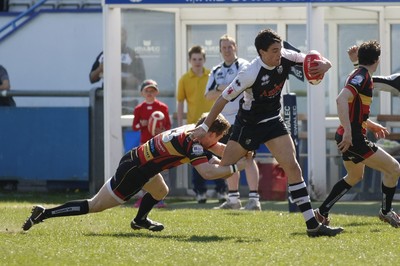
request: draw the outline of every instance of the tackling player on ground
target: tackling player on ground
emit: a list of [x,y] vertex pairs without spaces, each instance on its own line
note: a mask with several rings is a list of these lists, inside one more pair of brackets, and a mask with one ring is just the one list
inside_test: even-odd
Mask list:
[[[144,196],[136,216],[131,223],[131,229],[147,229],[153,231],[161,231],[165,227],[160,223],[154,222],[147,217],[154,206],[168,194],[168,188],[160,172],[189,162],[205,179],[227,178],[235,172],[243,170],[247,162],[247,158],[243,157],[238,163],[227,166],[218,165],[219,159],[215,157],[211,157],[206,153],[206,149],[221,157],[225,145],[218,142],[228,130],[230,126],[229,122],[221,115],[210,125],[210,131],[202,137],[195,140],[191,138],[191,131],[195,128],[194,124],[184,126],[166,131],[156,136],[138,147],[131,150],[123,156],[113,177],[108,180],[94,197],[90,199],[71,201],[59,206],[48,209],[41,206],[34,206],[31,215],[22,226],[23,230],[27,231],[34,225],[50,218],[66,216],[72,216],[98,212],[123,204],[142,189],[148,192]],[[198,121],[198,125],[204,121],[204,117]]]

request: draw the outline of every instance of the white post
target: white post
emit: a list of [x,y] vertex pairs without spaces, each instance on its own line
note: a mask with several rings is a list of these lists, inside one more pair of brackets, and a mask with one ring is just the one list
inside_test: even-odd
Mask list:
[[[308,146],[308,182],[310,190],[310,194],[317,199],[323,199],[326,195],[327,186],[326,185],[326,139],[325,116],[325,99],[324,80],[319,85],[308,85],[308,103],[307,128],[308,136],[307,140]],[[323,54],[325,46],[324,41],[324,7],[313,7],[309,2],[307,12],[307,40],[308,50],[316,50]]]
[[[390,64],[391,60],[390,45],[390,34],[386,34],[390,31],[390,27],[386,31],[386,26],[384,18],[385,16],[385,8],[381,8],[377,10],[378,14],[379,22],[378,21],[379,28],[379,41],[382,49],[380,59],[380,65],[379,63],[380,71],[380,75],[390,75]],[[380,91],[380,109],[379,114],[391,114],[391,93]]]
[[121,157],[122,153],[122,141],[121,118],[121,15],[120,8],[111,8],[106,5],[103,8],[104,19],[103,20],[104,38],[103,36],[104,52],[104,141],[105,163],[105,180],[106,180],[113,175]]

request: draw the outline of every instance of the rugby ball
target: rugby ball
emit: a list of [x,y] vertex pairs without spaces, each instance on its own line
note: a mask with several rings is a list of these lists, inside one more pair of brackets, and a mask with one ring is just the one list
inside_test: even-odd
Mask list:
[[156,111],[151,114],[149,119],[148,122],[148,130],[152,136],[155,136],[157,131],[157,129],[164,129],[164,121],[165,117],[163,113],[160,111]]
[[306,56],[303,63],[303,69],[304,75],[309,83],[313,85],[315,85],[319,84],[322,80],[324,76],[323,74],[321,75],[310,75],[309,72],[310,67],[315,66],[318,64],[313,61],[318,60],[322,60],[322,57],[319,52],[315,50],[311,50]]

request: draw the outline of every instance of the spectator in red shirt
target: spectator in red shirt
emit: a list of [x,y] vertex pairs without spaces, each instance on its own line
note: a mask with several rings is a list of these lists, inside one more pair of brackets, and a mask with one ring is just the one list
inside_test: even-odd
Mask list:
[[160,128],[156,129],[156,135],[166,130],[171,129],[171,121],[170,121],[168,105],[156,99],[159,92],[158,85],[154,80],[149,79],[144,81],[141,85],[141,93],[144,98],[143,102],[135,107],[133,114],[134,114],[134,118],[132,127],[134,131],[141,131],[140,144],[143,144],[154,136],[149,132],[148,127],[148,122],[150,117],[153,112],[157,111],[161,111],[164,115],[164,128]]
[[[144,101],[135,107],[133,114],[134,114],[134,118],[132,126],[133,130],[141,132],[140,137],[140,145],[145,144],[150,138],[154,137],[148,128],[148,122],[153,112],[157,111],[161,111],[164,115],[164,119],[163,128],[156,128],[155,135],[162,133],[163,131],[171,129],[171,123],[169,115],[168,105],[156,99],[159,92],[158,88],[158,84],[153,80],[149,79],[144,81],[141,85],[141,93],[144,98]],[[157,203],[156,207],[161,208],[165,208],[166,206],[165,202],[162,200]],[[142,199],[142,197],[138,197],[140,198],[135,202],[134,207],[139,207]],[[167,177],[168,175],[168,171],[164,171],[163,175]]]

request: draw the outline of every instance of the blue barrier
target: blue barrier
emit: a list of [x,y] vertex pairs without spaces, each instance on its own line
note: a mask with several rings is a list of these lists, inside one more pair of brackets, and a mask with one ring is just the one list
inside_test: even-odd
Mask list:
[[89,181],[89,107],[17,107],[19,108],[0,107],[0,113],[1,128],[0,133],[0,180],[11,179],[22,180],[26,179],[37,180],[53,180]]

